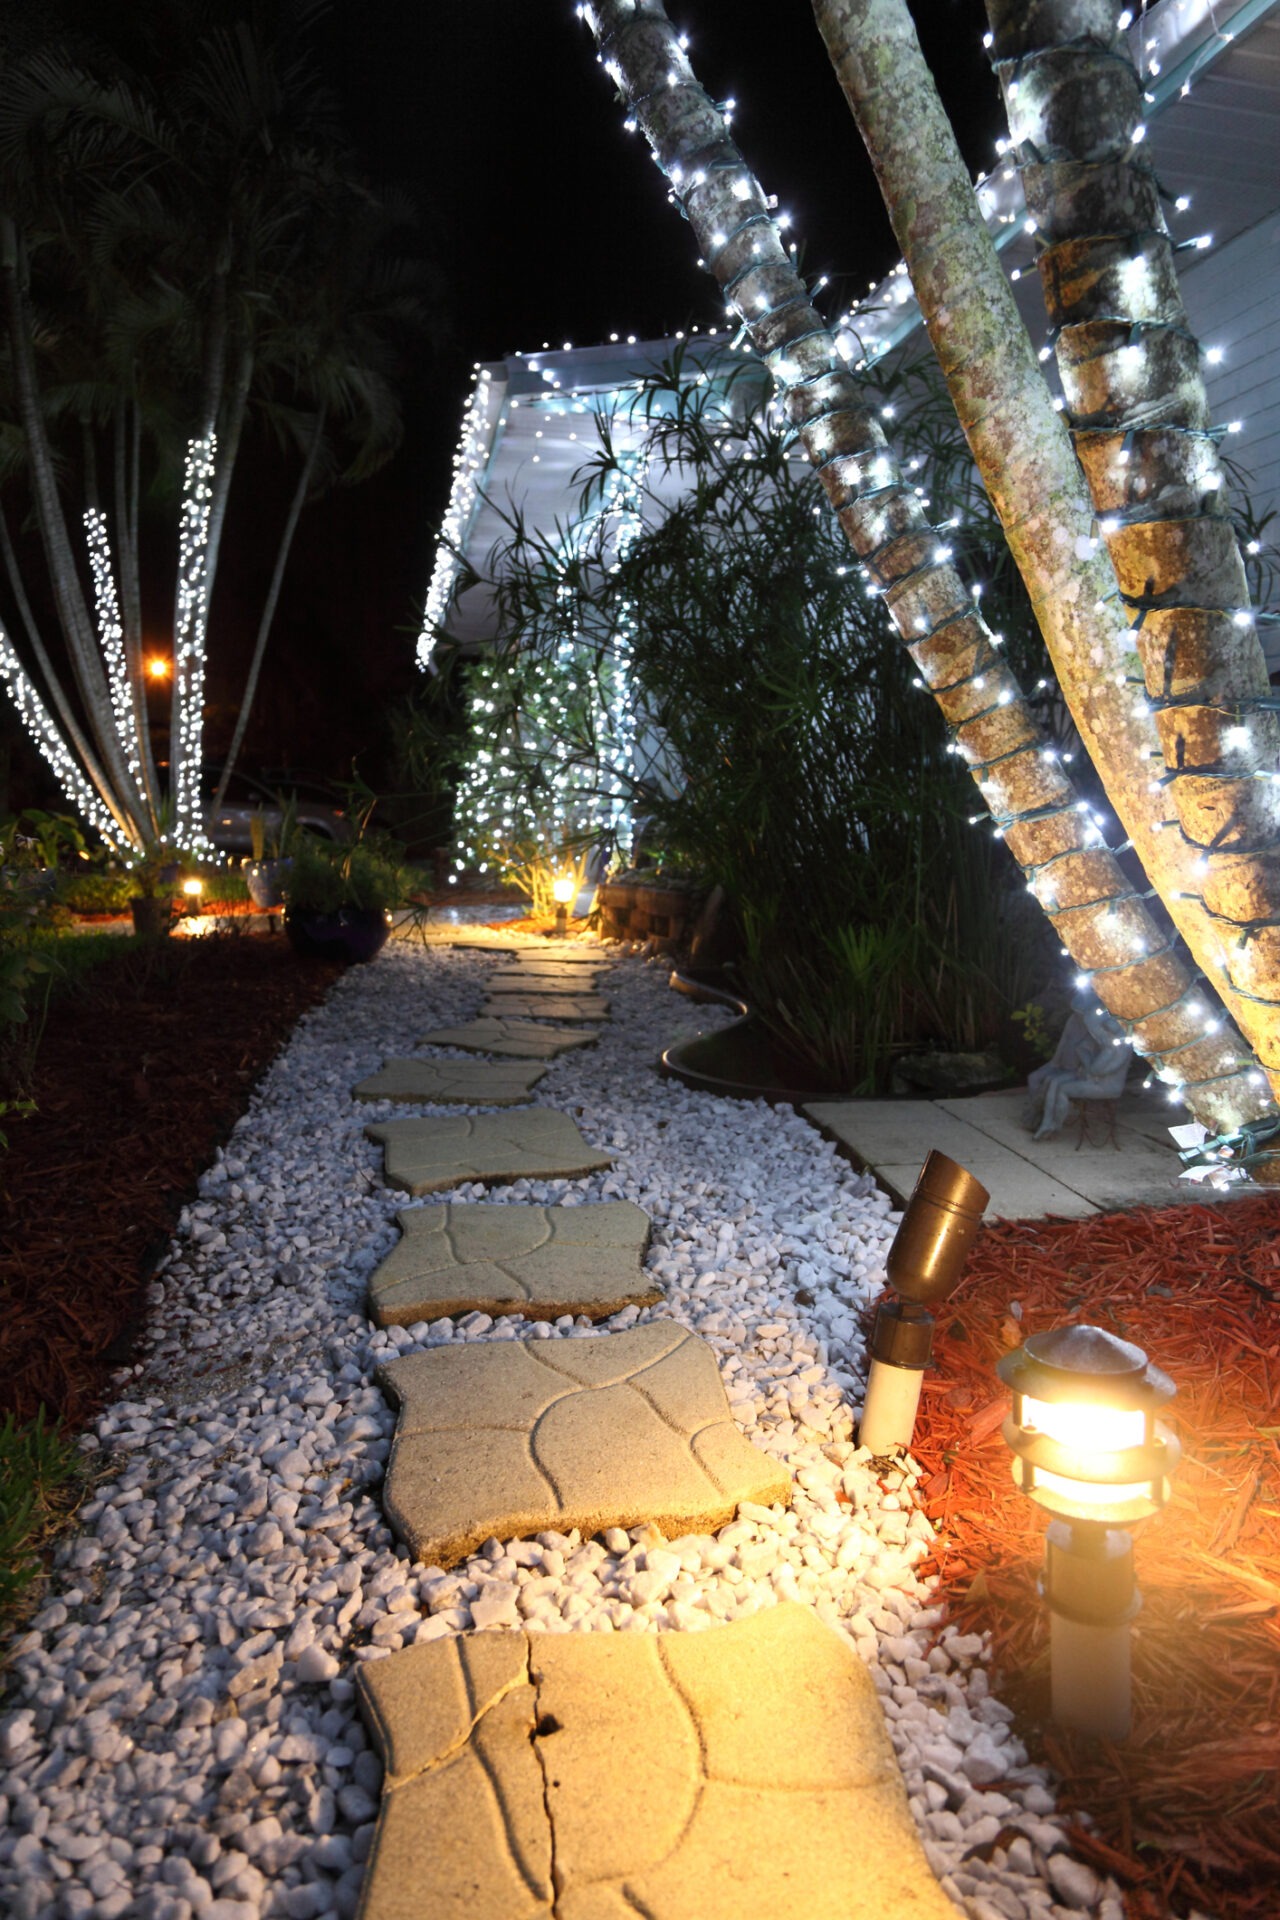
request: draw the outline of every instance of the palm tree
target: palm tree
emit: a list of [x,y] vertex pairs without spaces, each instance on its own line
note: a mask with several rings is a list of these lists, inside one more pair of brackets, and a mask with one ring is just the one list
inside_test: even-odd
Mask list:
[[1027,206],[1043,244],[1039,266],[1073,438],[1116,571],[1123,604],[1134,612],[1132,672],[1151,706],[1161,741],[1173,830],[1196,858],[1195,900],[1220,940],[1225,996],[1273,1077],[1280,1074],[1280,797],[1275,778],[1280,742],[1265,660],[1255,634],[1247,578],[1230,514],[1229,492],[1205,393],[1200,348],[1189,327],[1155,174],[1143,155],[1143,91],[1115,5],[1083,7],[1080,0],[987,0],[993,47]]
[[[107,40],[79,39],[56,24],[18,51],[0,88],[0,287],[9,351],[0,358],[0,393],[7,378],[14,425],[0,450],[0,484],[26,481],[71,679],[38,633],[7,527],[0,552],[25,631],[34,680],[5,636],[0,667],[75,803],[118,845],[140,848],[162,837],[196,849],[204,842],[200,778],[204,658],[228,499],[244,435],[258,424],[294,439],[303,457],[264,609],[246,699],[250,704],[297,517],[315,485],[362,479],[393,451],[400,431],[387,333],[403,319],[409,291],[380,254],[390,217],[353,173],[298,35],[311,10],[304,0],[280,0],[247,16],[230,0],[144,0],[94,17]],[[142,654],[140,504],[145,490],[177,499],[173,683],[167,796],[151,755]],[[83,536],[69,502],[81,493]]]
[[[1153,805],[1151,770],[1161,753],[1161,739],[1145,702],[1136,702],[1127,676],[1136,638],[1119,611],[1115,568],[1097,536],[1096,513],[1065,427],[1055,412],[903,0],[813,0],[816,19],[871,159],[937,356],[973,455],[1028,590],[1064,695],[1117,813],[1150,878],[1206,977],[1218,982],[1231,1014],[1256,1043],[1260,1039],[1255,1003],[1232,992],[1223,937],[1199,900],[1195,869],[1201,855],[1165,825],[1163,799]],[[1269,1107],[1252,1062],[1242,1063],[1236,1075],[1234,1127]],[[1196,1078],[1223,1055],[1217,1039],[1179,1056],[1180,1077]]]
[[[727,114],[699,87],[660,0],[586,0],[581,9],[631,118],[640,125],[709,266],[775,380],[783,407],[867,576],[884,600],[1009,846],[1040,898],[1052,874],[1056,923],[1077,965],[1092,975],[1101,1001],[1127,1024],[1146,1053],[1195,1061],[1206,1038],[1189,1010],[1191,980],[1093,827],[986,628],[942,538],[934,531],[795,269],[763,192],[731,136]],[[1236,1053],[1230,1046],[1187,1093],[1188,1105],[1211,1128],[1234,1120]],[[1140,950],[1151,957],[1140,969],[1131,964]]]

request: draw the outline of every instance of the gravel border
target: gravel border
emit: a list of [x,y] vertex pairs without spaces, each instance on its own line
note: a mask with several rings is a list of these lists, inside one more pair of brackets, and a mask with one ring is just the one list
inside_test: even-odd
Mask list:
[[575,1116],[588,1140],[617,1154],[614,1170],[579,1180],[462,1186],[432,1199],[577,1203],[615,1197],[635,1200],[654,1221],[648,1266],[667,1286],[665,1305],[603,1322],[535,1324],[535,1337],[587,1337],[663,1313],[691,1326],[714,1347],[738,1423],[796,1477],[792,1511],[749,1508],[716,1536],[665,1542],[648,1530],[494,1543],[448,1574],[412,1564],[384,1523],[377,1495],[394,1423],[374,1371],[390,1355],[452,1341],[528,1336],[528,1322],[481,1316],[375,1331],[363,1313],[366,1278],[394,1242],[405,1196],[384,1188],[364,1124],[407,1109],[352,1100],[351,1086],[428,1029],[475,1013],[487,956],[399,939],[371,966],[352,969],[297,1028],[187,1210],[151,1293],[150,1349],[83,1444],[103,1478],[62,1545],[42,1610],[12,1644],[0,1734],[0,1906],[15,1919],[186,1920],[346,1920],[354,1914],[378,1805],[381,1771],[353,1706],[355,1664],[441,1634],[519,1621],[551,1631],[697,1630],[798,1598],[849,1637],[873,1671],[931,1865],[969,1920],[1123,1920],[1119,1891],[1071,1855],[1045,1770],[1030,1764],[988,1682],[984,1640],[952,1629],[919,1573],[931,1525],[913,1501],[914,1464],[880,1477],[851,1440],[863,1384],[858,1310],[883,1282],[883,1260],[900,1214],[791,1109],[717,1100],[655,1074],[660,1047],[733,1017],[670,995],[664,966],[626,959],[607,983],[615,1011],[598,1044],[552,1062],[534,1097]]

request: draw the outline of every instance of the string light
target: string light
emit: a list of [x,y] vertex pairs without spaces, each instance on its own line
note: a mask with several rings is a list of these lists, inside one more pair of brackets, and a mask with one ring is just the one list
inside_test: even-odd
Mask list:
[[493,429],[490,423],[491,375],[487,368],[475,368],[474,387],[464,411],[460,441],[455,453],[449,501],[442,523],[416,650],[417,663],[421,669],[430,670],[440,628],[444,620],[461,567],[460,554],[478,497],[480,481],[492,443]]
[[64,742],[60,732],[18,658],[6,631],[0,626],[0,673],[12,704],[70,804],[118,855],[126,849],[128,839],[87,780]]
[[206,859],[217,856],[205,833],[200,787],[201,775],[207,608],[206,601],[209,523],[216,458],[216,434],[194,438],[188,445],[179,522],[178,586],[174,643],[174,736],[170,750],[175,769],[172,794],[175,846]]
[[137,720],[126,658],[106,518],[99,509],[89,508],[84,515],[89,561],[94,590],[99,643],[107,667],[108,683],[116,734],[125,755],[128,770],[136,786],[141,783],[142,769],[138,746]]

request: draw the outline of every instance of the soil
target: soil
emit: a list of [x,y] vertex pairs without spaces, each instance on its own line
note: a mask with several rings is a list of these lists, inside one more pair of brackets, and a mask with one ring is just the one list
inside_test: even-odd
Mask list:
[[112,1372],[128,1363],[144,1310],[146,1281],[195,1182],[248,1103],[252,1090],[305,1011],[321,999],[341,971],[334,965],[297,959],[280,934],[224,930],[201,939],[120,940],[121,952],[52,1004],[39,1042],[29,1089],[37,1108],[31,1117],[6,1120],[9,1150],[0,1157],[0,1412],[28,1419],[41,1405],[76,1428],[108,1397]]

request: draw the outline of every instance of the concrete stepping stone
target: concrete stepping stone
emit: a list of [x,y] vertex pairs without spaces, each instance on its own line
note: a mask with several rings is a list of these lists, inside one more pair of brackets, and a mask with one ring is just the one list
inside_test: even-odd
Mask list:
[[661,1299],[661,1291],[642,1270],[651,1224],[641,1209],[627,1201],[568,1207],[447,1203],[402,1211],[397,1217],[403,1237],[368,1283],[370,1316],[377,1325],[403,1325],[476,1311],[494,1316],[513,1313],[550,1321],[566,1313],[600,1319],[631,1305],[649,1306]]
[[556,977],[568,980],[586,980],[590,975],[612,970],[612,962],[604,957],[587,961],[565,961],[555,958],[517,956],[495,968],[494,977]]
[[515,1019],[495,1014],[479,1017],[461,1026],[433,1030],[420,1037],[419,1045],[445,1046],[515,1058],[550,1060],[565,1051],[594,1044],[598,1038],[598,1030],[585,1031],[581,1028],[563,1028],[524,1019]]
[[604,1019],[609,1015],[609,1003],[602,995],[594,993],[560,994],[530,992],[520,993],[498,993],[486,999],[483,1012],[499,1017],[577,1021]]
[[517,972],[493,973],[485,982],[486,991],[490,996],[507,995],[540,996],[552,995],[560,996],[599,992],[596,977],[586,975],[582,969],[575,969],[571,975],[559,971],[552,973],[523,969]]
[[365,1078],[352,1090],[355,1098],[368,1101],[385,1100],[503,1107],[527,1103],[532,1089],[545,1071],[545,1067],[473,1061],[426,1061],[415,1059],[391,1059],[377,1072]]
[[379,1371],[400,1411],[383,1493],[385,1513],[419,1561],[448,1568],[493,1537],[504,1539],[578,1527],[583,1534],[650,1521],[667,1535],[709,1531],[729,1520],[743,1500],[764,1504],[791,1498],[787,1470],[746,1440],[733,1422],[712,1348],[681,1326],[664,1319],[619,1333],[576,1339],[487,1342],[435,1348],[397,1358]]
[[871,1678],[844,1638],[797,1602],[784,1602],[744,1620],[692,1634],[486,1632],[424,1643],[359,1668],[359,1703],[385,1767],[382,1803],[366,1871],[361,1920],[637,1920],[851,1920],[958,1920],[926,1861]]
[[388,1184],[418,1196],[469,1181],[497,1182],[522,1178],[577,1177],[612,1165],[612,1156],[590,1147],[571,1117],[551,1108],[532,1108],[509,1114],[408,1118],[373,1124],[366,1128],[367,1136],[385,1146],[384,1176]]

